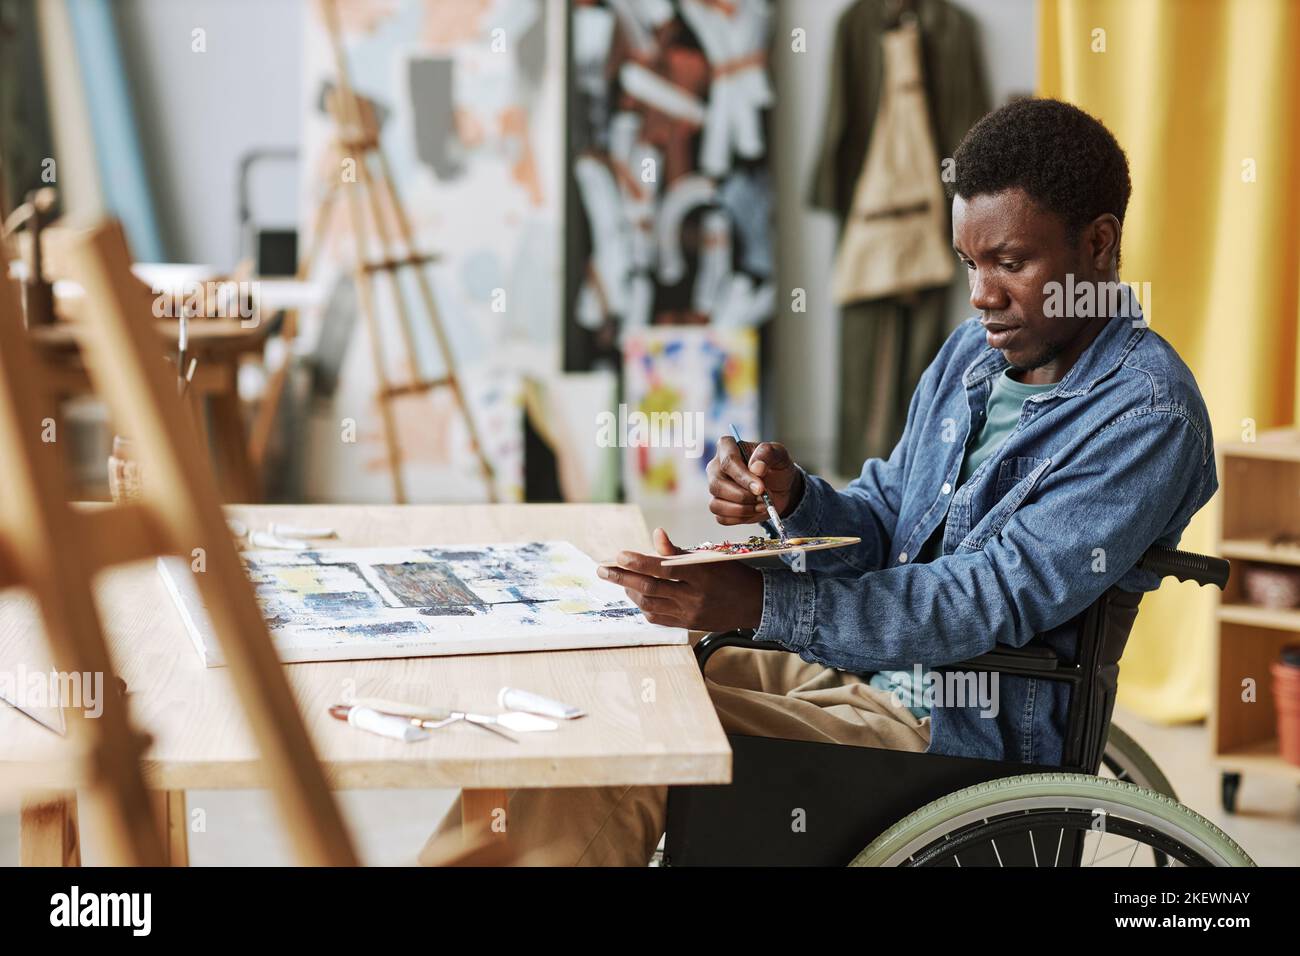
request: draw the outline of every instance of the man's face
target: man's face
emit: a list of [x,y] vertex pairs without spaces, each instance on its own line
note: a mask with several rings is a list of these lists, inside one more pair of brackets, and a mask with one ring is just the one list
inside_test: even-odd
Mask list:
[[999,349],[1011,366],[1022,370],[1037,369],[1053,361],[1079,333],[1087,319],[1044,316],[1045,288],[1049,282],[1065,283],[1067,273],[1073,273],[1076,282],[1094,280],[1094,267],[1087,254],[1088,242],[1069,243],[1064,221],[1041,207],[1018,187],[993,194],[978,195],[966,200],[957,195],[953,201],[953,244],[968,273],[971,306],[980,311],[989,346]]

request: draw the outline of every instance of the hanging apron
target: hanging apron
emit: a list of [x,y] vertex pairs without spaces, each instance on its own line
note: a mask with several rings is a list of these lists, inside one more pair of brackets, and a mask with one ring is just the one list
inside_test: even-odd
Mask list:
[[939,176],[939,162],[931,131],[921,71],[919,29],[913,21],[883,35],[884,77],[878,112],[863,168],[856,183],[852,206],[846,219],[834,269],[834,295],[839,306],[892,296],[950,283],[956,263],[945,230],[945,195]]

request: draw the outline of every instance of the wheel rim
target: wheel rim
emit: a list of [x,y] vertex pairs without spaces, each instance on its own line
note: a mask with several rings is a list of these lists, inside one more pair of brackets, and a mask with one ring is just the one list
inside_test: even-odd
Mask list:
[[[1183,866],[1210,866],[1211,862],[1188,851],[1186,847],[1169,834],[1117,817],[1109,818],[1106,833],[1098,833],[1091,825],[1094,819],[1090,811],[1072,810],[1064,811],[1037,810],[1027,813],[1009,815],[981,822],[933,842],[899,865],[904,866],[938,866],[951,859],[957,867],[963,866],[961,855],[967,853],[968,857],[986,843],[992,846],[997,865],[1005,866],[997,839],[1014,841],[1017,837],[1027,838],[1035,865],[1046,869],[1072,865],[1073,846],[1071,842],[1071,859],[1062,859],[1065,832],[1082,834],[1084,846],[1079,849],[1083,868],[1097,867],[1113,860],[1126,867],[1132,866],[1140,850],[1145,847],[1153,852],[1156,866],[1171,866],[1170,858]],[[1104,854],[1100,851],[1107,838],[1114,838],[1122,844],[1108,847]],[[1049,839],[1039,842],[1033,834],[1045,830]],[[1087,847],[1089,837],[1096,834],[1091,854]],[[1054,841],[1050,839],[1051,829],[1056,829],[1060,836]]]
[[[1108,739],[1102,758],[1102,764],[1116,779],[1164,794],[1176,800],[1177,796],[1172,785],[1143,748],[1129,735],[1113,723],[1109,730]],[[1160,850],[1152,848],[1153,862],[1156,867],[1168,866],[1168,856]]]
[[1212,823],[1170,797],[1123,782],[1077,773],[1039,772],[986,781],[941,798],[913,812],[878,837],[852,861],[851,865],[902,865],[927,848],[939,845],[945,838],[991,820],[1009,821],[998,826],[1026,831],[1033,825],[1015,817],[1034,812],[1050,811],[1064,814],[1105,812],[1103,832],[1114,832],[1117,821],[1128,821],[1133,826],[1163,837],[1142,840],[1161,852],[1163,846],[1177,851],[1174,858],[1208,862],[1212,865],[1253,866],[1253,861],[1230,837]]
[[[920,850],[946,835],[976,823],[986,822],[991,815],[988,808],[969,810],[945,821],[940,832],[921,834],[890,855],[888,865],[897,866],[916,855]],[[1023,816],[1026,812],[1041,809],[1061,811],[1080,810],[1090,814],[1097,808],[1098,800],[1068,796],[1059,798],[1025,797],[997,804],[996,817],[1017,815]],[[1117,806],[1114,813],[1106,807],[1108,817],[1128,820],[1158,831],[1168,828],[1168,822],[1144,810]],[[1191,833],[1184,833],[1191,844],[1189,848],[1203,860],[1218,860],[1221,865],[1228,863],[1214,849]],[[1055,805],[1044,805],[1044,800],[1052,800]]]

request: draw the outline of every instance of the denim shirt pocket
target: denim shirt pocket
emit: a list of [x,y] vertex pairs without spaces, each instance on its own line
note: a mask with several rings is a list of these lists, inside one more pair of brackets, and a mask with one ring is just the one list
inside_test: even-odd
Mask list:
[[995,505],[976,525],[961,543],[962,547],[971,550],[980,550],[989,539],[1000,531],[1010,517],[1030,493],[1051,464],[1050,458],[1018,457],[1007,459],[1000,464],[995,484]]

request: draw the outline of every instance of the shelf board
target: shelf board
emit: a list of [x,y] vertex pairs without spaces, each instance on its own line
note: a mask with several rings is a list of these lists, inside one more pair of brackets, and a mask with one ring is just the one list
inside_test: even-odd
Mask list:
[[1271,739],[1213,755],[1215,762],[1225,770],[1235,770],[1241,772],[1266,772],[1300,780],[1300,766],[1285,761],[1279,756],[1277,739]]
[[1300,547],[1281,547],[1270,544],[1266,538],[1232,538],[1222,540],[1219,549],[1221,556],[1232,559],[1256,561],[1296,566],[1300,566]]
[[1259,433],[1255,442],[1223,442],[1216,444],[1216,451],[1222,456],[1253,458],[1295,462],[1300,460],[1300,431],[1292,429],[1276,429]]
[[1260,607],[1249,605],[1224,603],[1219,606],[1217,613],[1218,619],[1225,622],[1274,629],[1300,632],[1300,609],[1277,609]]

